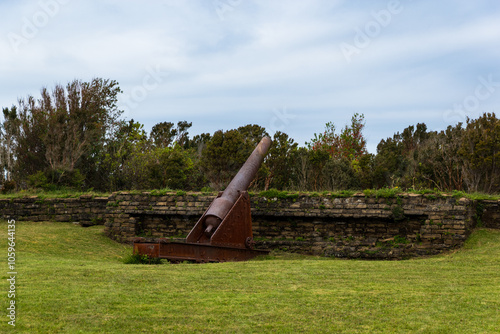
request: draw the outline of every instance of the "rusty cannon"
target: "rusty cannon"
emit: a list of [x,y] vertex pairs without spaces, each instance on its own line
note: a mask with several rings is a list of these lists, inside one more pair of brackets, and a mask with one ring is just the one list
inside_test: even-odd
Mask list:
[[268,254],[268,251],[254,249],[251,215],[250,200],[247,190],[250,184],[255,177],[271,145],[270,137],[264,137],[232,180],[224,191],[219,193],[189,233],[184,242],[172,242],[164,237],[148,243],[145,238],[134,238],[134,253],[156,258],[162,258],[174,262],[191,261],[208,262],[243,261],[261,255]]

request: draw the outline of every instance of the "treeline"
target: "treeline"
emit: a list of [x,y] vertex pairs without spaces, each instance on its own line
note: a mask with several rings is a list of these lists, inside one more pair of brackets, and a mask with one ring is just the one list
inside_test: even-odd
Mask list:
[[[0,126],[0,185],[3,192],[29,188],[57,189],[62,187],[83,190],[113,191],[118,190],[147,189],[220,190],[226,186],[264,135],[270,135],[260,125],[246,125],[235,129],[190,137],[189,130],[192,124],[186,121],[157,123],[148,134],[139,122],[122,119],[117,106],[117,97],[121,91],[116,81],[97,78],[90,82],[72,81],[64,87],[59,85],[50,91],[43,87],[39,100],[31,96],[19,100],[17,105],[3,109],[3,120]],[[284,132],[272,133],[273,144],[256,178],[251,185],[251,189],[269,189],[311,191],[397,187],[405,189],[435,189],[443,191],[457,190],[473,192],[500,193],[500,121],[494,113],[486,113],[476,119],[467,119],[466,124],[460,123],[441,132],[429,131],[424,123],[411,126],[378,143],[376,155],[367,153],[365,140],[363,136],[364,118],[363,114],[354,114],[350,123],[337,132],[334,123],[327,123],[323,132],[317,134],[302,148]]]

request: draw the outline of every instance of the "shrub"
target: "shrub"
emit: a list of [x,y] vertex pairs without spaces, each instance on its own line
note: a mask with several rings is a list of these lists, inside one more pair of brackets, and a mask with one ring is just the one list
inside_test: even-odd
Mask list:
[[134,254],[128,256],[122,261],[126,264],[161,264],[162,260],[159,258],[151,257],[147,255],[142,255],[138,253],[134,253]]
[[9,181],[5,181],[0,189],[0,191],[4,194],[9,193],[7,192],[12,192],[16,187],[16,182],[11,180]]
[[39,188],[47,190],[54,190],[50,188],[56,188],[49,181],[46,175],[43,171],[39,171],[34,174],[28,176],[28,185],[34,188]]

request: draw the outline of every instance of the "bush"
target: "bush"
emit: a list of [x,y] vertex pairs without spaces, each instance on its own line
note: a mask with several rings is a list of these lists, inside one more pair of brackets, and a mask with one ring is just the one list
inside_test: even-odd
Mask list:
[[333,190],[337,190],[356,189],[359,187],[359,180],[353,167],[351,163],[346,159],[336,159],[330,158],[325,165],[322,171],[323,183],[325,189]]
[[0,189],[1,193],[5,194],[11,192],[15,190],[16,186],[16,182],[11,180],[12,181],[5,181]]
[[56,188],[49,181],[46,175],[43,171],[39,171],[34,174],[28,176],[28,185],[34,188],[40,188],[46,190],[55,190],[50,188]]
[[81,174],[80,169],[68,170],[56,169],[58,170],[52,170],[49,172],[50,178],[52,183],[60,187],[69,187],[78,189],[82,186],[85,179],[85,176]]
[[39,171],[34,174],[28,176],[28,185],[33,188],[42,189],[48,191],[52,191],[61,188],[69,187],[70,188],[78,189],[82,187],[85,177],[79,172],[81,171],[77,169],[71,170],[64,170],[58,169],[56,170],[51,170],[46,172],[42,171]]
[[123,261],[126,264],[161,264],[162,260],[159,258],[151,257],[147,255],[142,255],[138,253],[135,253],[125,258]]

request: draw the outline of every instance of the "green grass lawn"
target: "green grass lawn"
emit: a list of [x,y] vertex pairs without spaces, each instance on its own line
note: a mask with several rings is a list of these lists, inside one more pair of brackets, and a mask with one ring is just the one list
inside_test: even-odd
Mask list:
[[[462,249],[454,253],[435,257],[402,261],[373,261],[345,260],[278,254],[247,262],[211,264],[191,264],[135,265],[123,264],[122,259],[131,253],[131,247],[115,243],[102,235],[103,226],[83,228],[67,223],[39,223],[18,221],[16,235],[17,274],[16,291],[17,319],[15,331],[22,333],[142,333],[195,333],[199,332],[246,333],[264,332],[275,333],[496,333],[500,332],[500,231],[480,229],[475,232]],[[4,255],[0,286],[1,303],[0,332],[14,331],[7,323],[7,260]],[[0,225],[3,230],[0,245],[3,255],[7,252],[7,224],[4,220]]]

